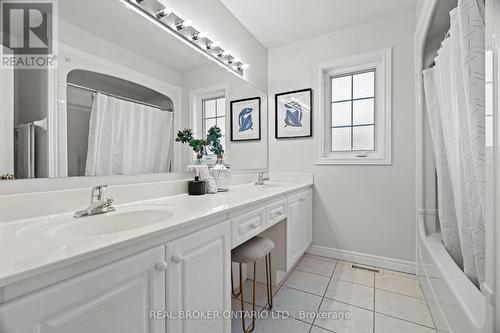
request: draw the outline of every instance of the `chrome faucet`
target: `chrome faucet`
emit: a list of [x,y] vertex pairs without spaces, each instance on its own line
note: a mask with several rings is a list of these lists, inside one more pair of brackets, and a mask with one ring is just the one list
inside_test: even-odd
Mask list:
[[88,208],[75,212],[73,216],[75,218],[79,218],[101,214],[115,211],[115,209],[112,205],[114,199],[109,197],[104,199],[104,190],[108,185],[101,185],[92,188],[90,204]]
[[265,185],[265,182],[270,180],[270,178],[265,176],[266,175],[262,172],[260,173],[259,173],[257,181],[255,183],[256,186],[260,186]]

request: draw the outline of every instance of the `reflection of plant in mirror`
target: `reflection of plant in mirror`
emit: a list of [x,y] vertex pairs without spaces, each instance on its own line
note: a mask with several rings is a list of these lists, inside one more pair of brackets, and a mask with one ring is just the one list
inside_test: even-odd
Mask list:
[[195,139],[193,136],[193,131],[190,129],[185,129],[183,130],[178,132],[177,137],[175,140],[178,142],[184,143],[188,143],[189,145],[193,150],[199,156],[203,155],[205,148],[208,144],[209,143],[205,140]]
[[185,129],[183,130],[178,132],[177,137],[175,140],[175,141],[183,143],[187,143],[191,141],[193,138],[193,133],[191,129]]
[[222,157],[224,151],[223,147],[221,143],[221,136],[222,136],[220,128],[216,126],[212,126],[208,131],[207,136],[207,141],[209,144],[209,148],[213,153],[217,155],[217,157]]
[[194,138],[192,129],[186,129],[179,131],[175,140],[182,143],[188,143],[189,145],[198,156],[203,155],[205,151],[205,147],[209,147],[210,151],[211,151],[219,157],[225,152],[220,141],[222,135],[219,127],[213,125],[208,131],[206,140]]

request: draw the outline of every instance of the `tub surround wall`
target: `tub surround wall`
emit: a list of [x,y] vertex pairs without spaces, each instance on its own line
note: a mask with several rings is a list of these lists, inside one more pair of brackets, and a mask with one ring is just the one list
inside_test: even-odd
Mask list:
[[[316,166],[318,148],[317,135],[320,122],[317,116],[317,92],[314,92],[314,138],[289,140],[276,140],[270,134],[270,171],[313,172],[315,177],[314,224],[313,244],[335,256],[356,255],[358,259],[368,261],[376,259],[384,263],[395,263],[406,270],[414,271],[415,257],[415,181],[414,70],[414,52],[413,39],[416,15],[413,11],[400,15],[273,49],[269,50],[269,96],[286,91],[315,87],[314,68],[316,63],[388,47],[393,48],[392,116],[393,138],[392,142],[393,162],[391,166]],[[274,98],[269,99],[270,128],[274,130]]]

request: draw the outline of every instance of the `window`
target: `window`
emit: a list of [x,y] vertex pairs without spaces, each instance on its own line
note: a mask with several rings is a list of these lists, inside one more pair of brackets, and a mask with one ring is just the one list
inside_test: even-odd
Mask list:
[[226,100],[224,96],[206,99],[202,99],[202,126],[203,138],[206,138],[206,134],[209,129],[214,126],[218,126],[221,130],[222,137],[221,138],[221,142],[225,150],[226,136]]
[[375,69],[371,69],[365,72],[339,75],[341,76],[331,76],[331,93],[332,99],[331,108],[332,130],[332,143],[331,147],[332,151],[374,151],[375,145]]
[[319,159],[317,164],[391,164],[391,48],[317,64],[317,92],[320,98],[319,113],[321,127],[318,144],[319,148]]

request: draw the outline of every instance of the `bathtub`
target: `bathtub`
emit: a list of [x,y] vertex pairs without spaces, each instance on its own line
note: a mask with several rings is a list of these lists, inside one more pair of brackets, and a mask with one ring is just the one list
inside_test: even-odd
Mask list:
[[426,217],[423,213],[419,218],[418,224],[417,265],[417,274],[426,298],[438,332],[463,333],[488,333],[493,332],[492,325],[492,309],[485,297],[479,290],[465,275],[454,262],[442,243],[439,233],[429,232],[430,228],[426,224]]

